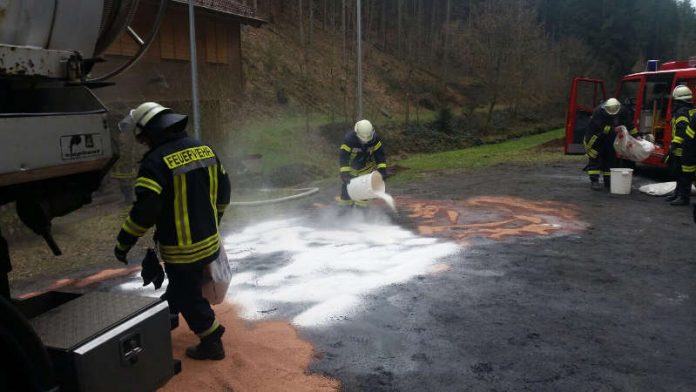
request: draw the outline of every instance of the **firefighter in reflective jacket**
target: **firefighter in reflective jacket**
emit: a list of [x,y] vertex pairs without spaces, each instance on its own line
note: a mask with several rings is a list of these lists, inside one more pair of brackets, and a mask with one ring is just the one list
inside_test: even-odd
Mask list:
[[352,200],[348,194],[347,189],[347,185],[352,178],[370,173],[376,170],[384,177],[386,177],[386,159],[383,144],[381,138],[376,134],[372,125],[369,120],[361,120],[356,123],[353,131],[347,133],[340,147],[339,159],[340,163],[340,174],[342,181],[341,194],[339,204],[346,206],[367,206],[368,202],[365,200]]
[[593,190],[600,190],[599,177],[603,176],[604,185],[607,189],[610,185],[610,168],[620,166],[620,161],[616,155],[613,145],[616,135],[615,128],[622,125],[627,128],[632,136],[637,136],[637,131],[632,124],[632,117],[628,109],[622,106],[616,98],[611,98],[595,109],[591,117],[584,139],[585,152],[588,157],[588,162],[586,169],[591,182],[591,186]]
[[[118,235],[115,253],[118,260],[126,263],[126,255],[136,242],[151,226],[156,226],[155,239],[169,279],[166,295],[172,314],[181,313],[192,331],[200,337],[200,344],[186,349],[186,355],[195,359],[222,359],[225,355],[221,339],[225,329],[219,324],[209,303],[202,295],[202,285],[205,267],[219,256],[220,248],[219,221],[230,199],[230,183],[224,168],[211,148],[188,136],[185,131],[187,117],[153,102],[147,102],[132,110],[124,121],[131,124],[138,141],[148,146],[149,150],[142,159],[135,183],[136,200]],[[147,266],[143,260],[143,277],[148,284],[147,274],[156,274],[162,271],[159,261]]]
[[680,206],[689,205],[690,200],[691,184],[693,180],[696,169],[696,157],[693,157],[693,148],[690,148],[690,156],[684,156],[685,149],[686,145],[693,146],[694,136],[694,131],[690,123],[691,119],[696,111],[692,102],[692,93],[688,86],[680,85],[673,90],[673,99],[671,128],[673,134],[669,153],[666,157],[666,162],[670,169],[671,174],[677,179],[677,185],[674,192],[665,199],[672,205]]

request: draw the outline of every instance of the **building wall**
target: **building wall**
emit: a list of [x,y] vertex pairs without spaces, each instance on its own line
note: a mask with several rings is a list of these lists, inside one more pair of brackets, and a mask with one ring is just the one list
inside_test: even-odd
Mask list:
[[[157,36],[143,58],[130,69],[112,80],[116,85],[94,90],[99,97],[114,113],[123,112],[144,101],[157,101],[185,114],[191,114],[191,89],[188,20],[187,8],[170,3],[170,8],[167,12]],[[225,112],[224,108],[241,97],[242,87],[240,23],[234,18],[197,10],[196,19],[198,69],[199,73],[199,94],[201,101],[201,129],[203,138],[208,142],[218,142],[225,138],[221,127]],[[108,62],[95,66],[94,75],[124,62],[137,51],[137,46],[127,34],[123,34],[109,49],[104,56]],[[133,24],[134,31],[145,36],[154,18],[155,8],[141,1],[141,7]]]

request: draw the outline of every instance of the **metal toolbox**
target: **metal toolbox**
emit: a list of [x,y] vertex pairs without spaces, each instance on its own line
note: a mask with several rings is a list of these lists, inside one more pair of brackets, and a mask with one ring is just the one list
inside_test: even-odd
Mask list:
[[152,391],[166,383],[178,370],[172,355],[168,304],[159,299],[103,292],[91,292],[83,295],[51,292],[29,302],[25,308],[35,314],[42,303],[53,308],[30,319],[31,324],[46,347],[51,358],[61,391]]

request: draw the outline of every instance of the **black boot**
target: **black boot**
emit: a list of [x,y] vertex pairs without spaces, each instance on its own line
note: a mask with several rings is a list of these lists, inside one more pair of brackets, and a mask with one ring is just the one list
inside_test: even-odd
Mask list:
[[591,189],[596,191],[600,191],[602,188],[602,187],[598,181],[592,181],[591,184]]
[[688,196],[682,195],[678,195],[674,200],[670,202],[670,205],[675,206],[686,206],[690,204],[690,197]]
[[604,174],[603,179],[604,188],[608,190],[609,188],[610,190],[611,177]]
[[666,202],[671,202],[678,198],[678,195],[675,188],[675,191],[674,191],[666,196],[665,199]]
[[174,330],[179,327],[179,316],[180,315],[171,313],[169,314],[170,324],[170,330]]
[[223,326],[219,326],[216,330],[209,335],[201,339],[200,343],[198,345],[189,347],[186,350],[186,355],[190,358],[198,360],[203,360],[207,359],[214,360],[221,360],[225,358],[225,353],[221,338],[224,333],[225,329]]
[[676,188],[674,193],[678,196],[674,200],[670,202],[670,205],[677,206],[685,206],[690,204],[691,183],[691,179],[689,174],[682,173],[678,179]]

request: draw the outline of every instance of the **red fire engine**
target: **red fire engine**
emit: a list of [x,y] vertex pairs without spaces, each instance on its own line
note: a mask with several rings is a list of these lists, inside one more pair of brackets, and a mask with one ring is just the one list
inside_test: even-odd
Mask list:
[[[688,61],[672,61],[660,65],[654,60],[648,61],[647,71],[624,76],[621,80],[614,96],[632,111],[634,124],[641,135],[653,135],[656,146],[655,152],[642,163],[647,165],[663,167],[662,158],[668,151],[672,139],[671,120],[672,91],[676,85],[686,85],[696,94],[696,61],[692,59]],[[604,81],[585,78],[574,78],[567,110],[565,150],[565,154],[584,154],[583,138],[593,110],[602,101],[607,99]]]

